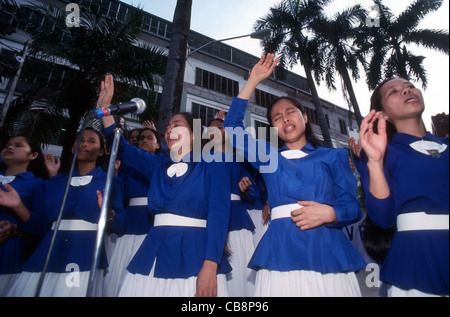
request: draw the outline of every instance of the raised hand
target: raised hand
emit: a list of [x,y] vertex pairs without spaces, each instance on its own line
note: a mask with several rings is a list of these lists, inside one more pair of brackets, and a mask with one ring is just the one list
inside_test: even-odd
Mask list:
[[[361,123],[360,132],[360,138],[361,146],[364,150],[370,162],[382,162],[385,154],[387,145],[386,122],[386,118],[379,112],[372,110]],[[378,119],[378,133],[375,133],[374,128],[374,122]]]
[[142,124],[143,127],[145,128],[149,128],[155,130],[156,130],[156,127],[153,121],[147,120],[145,120]]
[[275,55],[272,53],[262,56],[258,63],[254,66],[246,83],[240,92],[237,97],[241,99],[249,100],[256,88],[259,83],[266,79],[270,76],[277,65],[279,61],[279,58],[274,59]]
[[52,153],[48,153],[44,155],[44,161],[50,176],[51,177],[52,177],[58,174],[58,173],[61,163],[59,158],[55,158]]
[[349,137],[348,142],[349,147],[351,150],[354,156],[359,157],[362,148],[361,147],[361,142],[359,138],[357,142],[356,141],[353,137]]
[[217,112],[214,117],[216,119],[220,119],[225,120],[225,111],[223,110],[221,110]]
[[277,65],[280,58],[274,59],[276,54],[270,53],[266,55],[263,55],[259,61],[253,68],[250,74],[249,81],[251,80],[255,80],[259,82],[261,82],[266,79],[270,76]]
[[107,74],[106,76],[105,74],[105,79],[101,83],[100,91],[98,101],[98,105],[103,108],[105,107],[109,107],[111,103],[112,98],[114,94],[114,82],[113,77],[111,74]]

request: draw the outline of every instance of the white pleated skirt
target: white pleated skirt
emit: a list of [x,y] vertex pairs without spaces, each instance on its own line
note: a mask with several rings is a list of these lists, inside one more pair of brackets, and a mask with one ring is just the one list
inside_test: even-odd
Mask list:
[[4,297],[7,296],[8,293],[15,281],[20,275],[20,273],[16,273],[14,274],[0,274],[0,297]]
[[445,297],[443,296],[434,294],[427,293],[420,291],[416,289],[411,289],[407,290],[391,285],[390,285],[387,290],[387,296],[390,297]]
[[231,253],[231,255],[227,258],[232,268],[232,271],[226,274],[227,280],[227,285],[230,297],[252,297],[254,293],[256,271],[252,270],[247,267],[255,249],[253,238],[253,233],[246,229],[228,232],[227,245]]
[[[54,273],[50,272],[46,273],[39,295],[41,297],[86,297],[87,293],[90,271],[86,271],[84,272]],[[22,272],[13,285],[7,295],[9,297],[35,297],[37,288],[41,274],[40,272]],[[102,296],[102,287],[104,270],[101,269],[96,272],[92,295],[94,297],[98,297]]]
[[276,271],[272,271],[263,269],[258,271],[256,276],[255,293],[255,297],[361,297],[361,293],[357,278],[354,272],[344,273],[322,274],[318,272],[301,270],[284,272]]
[[103,295],[105,297],[114,297],[118,296],[120,288],[127,272],[126,268],[145,238],[146,234],[141,235],[126,235],[117,238],[106,275],[104,280]]
[[247,210],[255,226],[255,230],[253,234],[253,238],[254,246],[256,247],[264,234],[268,228],[268,224],[264,224],[264,221],[262,215],[262,210],[257,209],[253,209],[251,210]]
[[[180,278],[170,279],[160,278],[154,277],[154,269],[155,265],[154,264],[149,275],[134,274],[127,271],[127,272],[119,292],[119,297],[194,297],[196,293],[196,284],[197,278],[196,276],[185,279]],[[228,292],[225,274],[217,274],[217,297],[229,297]]]

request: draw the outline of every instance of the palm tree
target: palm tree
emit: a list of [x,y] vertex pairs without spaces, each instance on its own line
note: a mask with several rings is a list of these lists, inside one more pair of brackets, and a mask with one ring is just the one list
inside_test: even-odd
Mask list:
[[316,110],[318,119],[318,123],[321,129],[322,135],[326,146],[333,147],[329,130],[318,94],[313,75],[313,68],[317,67],[318,63],[315,59],[318,55],[318,50],[319,44],[310,32],[312,22],[323,16],[323,8],[331,0],[283,0],[280,4],[276,5],[270,9],[270,13],[256,21],[255,30],[259,30],[269,28],[273,30],[273,36],[269,39],[263,40],[263,45],[266,51],[280,53],[280,67],[292,66],[299,62],[303,66]]
[[[116,80],[115,96],[113,102],[129,101],[131,91],[141,90],[152,90],[156,82],[156,75],[163,76],[166,59],[163,50],[136,44],[141,30],[142,13],[140,9],[131,7],[127,14],[110,19],[105,17],[102,8],[95,6],[81,9],[80,27],[67,27],[65,19],[67,13],[50,5],[41,4],[21,7],[25,12],[22,16],[31,18],[26,28],[32,39],[28,66],[23,79],[25,83],[33,82],[40,73],[49,74],[54,71],[63,69],[64,76],[49,81],[46,79],[36,84],[12,104],[4,123],[11,129],[17,126],[17,120],[23,118],[20,122],[21,128],[42,136],[41,142],[45,143],[49,127],[54,128],[53,135],[57,135],[63,126],[67,132],[64,141],[62,157],[69,157],[71,145],[81,121],[95,107],[100,82],[107,73],[112,73]],[[32,112],[28,111],[33,104]],[[43,125],[43,117],[46,121]]]
[[[354,42],[357,36],[360,32],[361,25],[365,22],[367,15],[365,10],[361,8],[361,5],[356,5],[336,14],[330,19],[325,17],[319,18],[311,23],[311,27],[316,35],[318,42],[321,43],[319,49],[318,58],[319,60],[317,70],[324,73],[326,83],[329,90],[336,90],[335,81],[335,75],[336,71],[341,77],[343,84],[343,88],[348,94],[352,107],[359,127],[361,123],[362,117],[353,86],[351,77],[356,81],[360,79],[359,70],[359,60],[361,56],[358,52]],[[352,73],[350,78],[349,70]],[[321,77],[324,74],[317,74]]]
[[414,55],[409,49],[409,45],[416,45],[430,49],[436,50],[448,55],[449,51],[449,37],[448,30],[418,29],[418,25],[426,15],[438,9],[442,6],[443,0],[417,0],[410,5],[397,18],[382,2],[382,0],[374,0],[374,4],[379,8],[380,16],[380,23],[379,27],[370,27],[366,28],[364,33],[365,41],[361,43],[361,48],[365,53],[369,53],[371,57],[366,69],[367,77],[367,81],[369,89],[373,89],[385,78],[397,75],[411,80],[414,79],[422,82],[422,85],[425,89],[427,85],[427,78],[423,63],[425,57]]
[[162,134],[168,123],[171,116],[179,111],[181,104],[183,89],[185,68],[187,56],[188,39],[190,31],[191,19],[192,0],[177,0],[177,5],[174,13],[172,34],[168,58],[165,74],[164,84],[159,113],[159,117],[157,127]]

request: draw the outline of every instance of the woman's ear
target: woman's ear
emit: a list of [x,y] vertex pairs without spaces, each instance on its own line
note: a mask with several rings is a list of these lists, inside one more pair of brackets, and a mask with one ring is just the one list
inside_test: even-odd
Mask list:
[[37,158],[39,154],[37,153],[39,152],[32,152],[30,155],[30,159],[33,160]]

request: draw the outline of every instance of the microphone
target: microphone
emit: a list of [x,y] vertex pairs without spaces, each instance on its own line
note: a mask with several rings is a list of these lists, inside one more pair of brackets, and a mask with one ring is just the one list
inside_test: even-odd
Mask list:
[[144,112],[146,108],[146,104],[145,101],[139,98],[135,98],[130,101],[122,103],[108,107],[95,110],[92,112],[96,115],[96,119],[103,118],[101,117],[112,115],[119,115],[128,113],[133,112],[140,114]]

